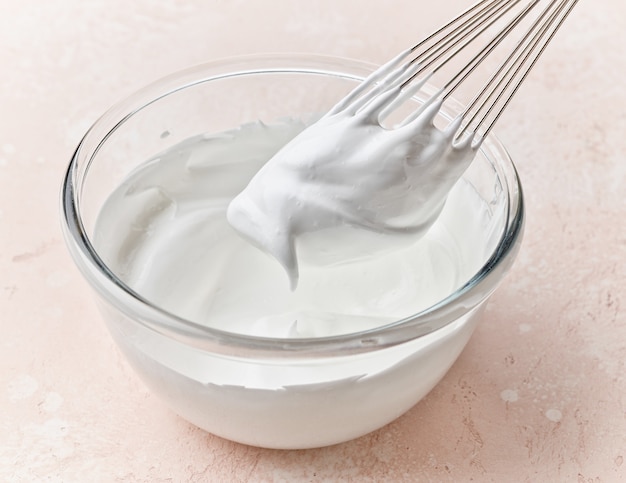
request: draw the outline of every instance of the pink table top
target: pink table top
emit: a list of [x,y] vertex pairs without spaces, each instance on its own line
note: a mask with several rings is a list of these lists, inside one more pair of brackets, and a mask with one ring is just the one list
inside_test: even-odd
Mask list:
[[243,446],[212,436],[181,420],[146,390],[120,355],[101,322],[88,289],[67,255],[59,229],[58,194],[66,164],[84,131],[110,105],[150,81],[193,64],[230,55],[272,51],[314,52],[382,62],[470,3],[465,0],[430,2],[331,0],[308,1],[228,2],[78,1],[37,2],[0,0],[0,215],[0,481],[471,481],[626,481],[626,309],[626,183],[625,4],[618,0],[582,1],[499,124],[497,132],[516,162],[525,188],[528,215],[525,239],[518,261],[489,306],[485,318],[457,363],[430,395],[394,423],[360,439],[332,447],[302,451],[274,451]]

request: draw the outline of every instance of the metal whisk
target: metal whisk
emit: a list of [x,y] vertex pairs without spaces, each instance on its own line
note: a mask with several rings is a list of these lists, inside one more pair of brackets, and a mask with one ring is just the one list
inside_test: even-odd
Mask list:
[[[483,0],[468,9],[410,49],[406,50],[373,73],[354,90],[337,104],[327,115],[331,116],[343,112],[363,112],[381,122],[400,105],[419,91],[427,81],[445,67],[452,70],[453,74],[441,89],[414,113],[396,127],[404,126],[417,118],[434,103],[438,108],[477,68],[512,33],[522,31],[521,37],[455,121],[458,125],[453,141],[458,142],[464,138],[471,138],[473,146],[477,147],[491,130],[536,62],[579,0]],[[473,48],[475,52],[479,42],[477,53],[460,68],[450,67],[460,54]],[[537,12],[539,6],[544,8]]]
[[[293,289],[298,281],[298,260],[295,246],[303,254],[306,243],[313,245],[307,253],[330,252],[336,259],[345,261],[413,242],[429,230],[442,211],[449,193],[471,162],[478,149],[543,51],[578,0],[482,0],[413,47],[408,49],[374,72],[323,116],[288,143],[271,158],[229,206],[228,219],[232,226],[276,258],[287,271]],[[442,129],[435,125],[443,103],[496,50],[504,50],[503,60],[459,115]],[[442,87],[419,106],[411,105],[408,115],[399,107],[414,96],[444,67],[451,73]],[[365,232],[375,232],[376,249],[372,241],[359,251],[360,244],[345,241],[362,239]],[[519,39],[513,48],[508,49],[503,41],[516,31]],[[250,227],[273,226],[271,237]],[[272,190],[273,180],[281,180],[286,189]],[[310,234],[326,228],[319,240]],[[297,197],[289,190],[289,186],[299,186]],[[331,246],[319,249],[328,238],[333,241]],[[330,229],[336,230],[336,238],[328,234]],[[308,241],[298,235],[306,233]],[[469,51],[470,60],[463,59]]]

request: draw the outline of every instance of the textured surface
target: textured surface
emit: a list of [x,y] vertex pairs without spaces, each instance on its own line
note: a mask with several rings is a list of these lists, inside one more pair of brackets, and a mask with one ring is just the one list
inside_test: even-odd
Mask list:
[[456,365],[428,397],[393,424],[356,441],[319,450],[280,452],[241,446],[204,433],[173,415],[142,386],[118,353],[99,319],[87,288],[67,256],[59,230],[57,194],[65,166],[85,129],[112,103],[155,78],[196,63],[235,54],[269,51],[318,52],[381,62],[469,3],[464,0],[433,2],[331,0],[309,1],[88,1],[0,1],[0,395],[0,481],[382,481],[626,481],[626,308],[626,195],[626,100],[624,95],[626,8],[619,0],[582,1],[563,34],[559,35],[498,126],[498,133],[516,161],[526,190],[528,215],[526,236],[518,262],[488,308],[485,319]]

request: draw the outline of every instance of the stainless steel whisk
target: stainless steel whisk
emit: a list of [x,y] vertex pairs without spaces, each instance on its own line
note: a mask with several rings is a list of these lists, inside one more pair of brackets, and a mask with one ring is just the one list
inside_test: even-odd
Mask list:
[[[545,49],[579,0],[481,0],[411,48],[403,52],[373,73],[330,111],[327,115],[349,112],[353,113],[362,112],[381,122],[402,103],[422,89],[425,83],[445,67],[454,69],[452,75],[442,88],[414,113],[396,127],[407,125],[434,103],[440,106],[512,32],[523,31],[514,48],[510,51],[458,117],[458,128],[455,132],[454,142],[470,136],[474,147],[480,144],[493,127]],[[479,43],[478,52],[460,67],[456,68],[449,66],[470,48],[476,49],[475,43]]]
[[[387,234],[409,245],[427,232],[442,211],[449,193],[474,158],[478,149],[543,51],[578,0],[482,0],[413,47],[406,50],[370,75],[328,112],[279,150],[252,179],[247,188],[229,204],[229,222],[243,233],[251,226],[257,226],[260,213],[278,227],[271,238],[255,239],[256,243],[274,256],[285,268],[294,289],[298,279],[296,236],[325,229],[339,230],[332,247],[343,261],[373,252],[369,245],[361,254],[354,243],[347,243],[338,252],[336,239],[351,240],[354,230]],[[435,125],[443,104],[456,89],[502,44],[504,59],[463,110],[442,129]],[[451,73],[442,87],[418,106],[410,103],[408,111],[399,107],[414,96],[444,67]],[[280,179],[286,185],[303,186],[297,204],[288,190],[267,190],[271,179]],[[517,43],[508,51],[503,42],[512,32],[521,32]],[[390,238],[378,237],[380,250],[387,250]],[[280,210],[263,210],[265,206],[281,206]],[[300,250],[305,242],[300,237],[298,244]]]

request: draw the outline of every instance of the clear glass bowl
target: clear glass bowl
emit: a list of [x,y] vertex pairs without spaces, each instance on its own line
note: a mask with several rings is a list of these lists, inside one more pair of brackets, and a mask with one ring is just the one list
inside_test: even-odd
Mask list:
[[[494,218],[500,219],[491,256],[460,288],[426,310],[379,328],[330,337],[302,339],[276,339],[243,335],[209,328],[171,314],[131,290],[103,261],[92,243],[95,220],[106,198],[129,172],[153,155],[195,134],[225,130],[258,119],[274,119],[289,115],[324,112],[376,67],[358,61],[318,56],[265,55],[222,60],[194,67],[155,82],[107,111],[87,132],[72,158],[62,188],[62,216],[65,239],[74,261],[97,296],[98,306],[115,341],[144,382],[183,418],[214,434],[242,443],[271,448],[310,448],[339,443],[368,433],[399,417],[429,392],[450,368],[466,344],[486,302],[512,264],[521,242],[524,213],[521,187],[512,161],[499,141],[490,135],[464,178],[484,200]],[[449,118],[459,106],[448,106],[441,116]]]

